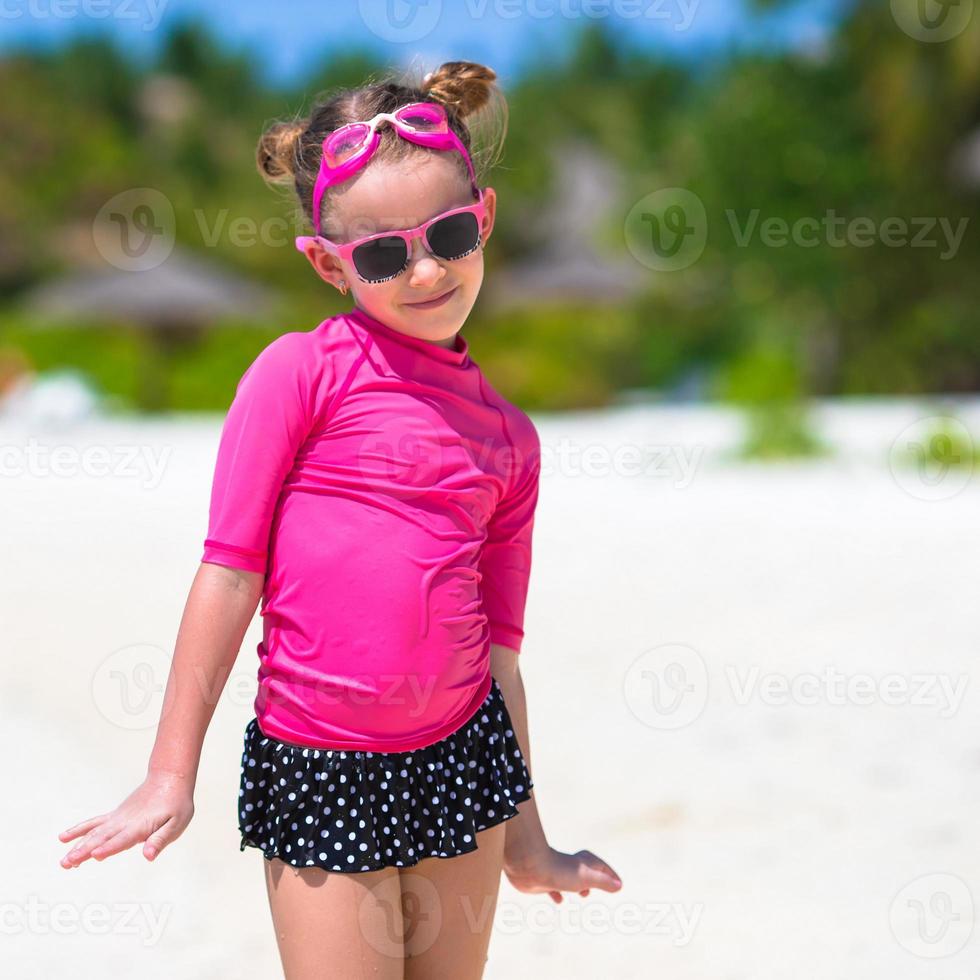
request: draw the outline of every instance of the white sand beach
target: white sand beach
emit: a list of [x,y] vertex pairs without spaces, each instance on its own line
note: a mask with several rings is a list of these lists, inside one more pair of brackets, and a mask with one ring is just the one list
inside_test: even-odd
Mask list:
[[[974,904],[980,901],[980,695],[975,674],[980,642],[980,473],[900,468],[892,448],[920,438],[930,406],[910,401],[822,403],[815,418],[837,455],[803,463],[745,464],[728,457],[741,429],[738,415],[717,407],[639,405],[594,412],[534,415],[545,453],[522,667],[528,695],[535,791],[551,845],[570,852],[586,847],[608,860],[625,882],[617,894],[568,895],[557,907],[547,896],[522,896],[503,879],[486,976],[695,980],[917,980],[978,980],[980,946]],[[205,743],[192,824],[152,865],[136,849],[66,872],[59,830],[116,805],[143,779],[179,619],[202,549],[220,417],[176,416],[155,421],[100,418],[58,423],[2,418],[4,680],[0,715],[5,746],[2,976],[15,979],[281,977],[258,850],[238,851],[237,798],[242,732],[251,712],[261,620],[255,617]],[[980,434],[980,404],[969,403],[960,416]]]

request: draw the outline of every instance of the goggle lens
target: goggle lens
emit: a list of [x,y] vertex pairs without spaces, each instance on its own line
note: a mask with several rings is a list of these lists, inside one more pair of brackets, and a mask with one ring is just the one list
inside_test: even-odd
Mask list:
[[441,132],[447,128],[447,122],[445,114],[439,107],[432,105],[414,105],[397,111],[395,115],[397,119],[417,131],[426,132]]
[[355,155],[363,146],[369,133],[369,127],[361,123],[357,123],[343,128],[332,135],[324,149],[324,155],[330,167],[338,167]]

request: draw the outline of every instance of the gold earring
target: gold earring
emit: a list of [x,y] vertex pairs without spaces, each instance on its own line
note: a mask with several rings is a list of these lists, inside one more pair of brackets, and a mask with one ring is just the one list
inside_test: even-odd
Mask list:
[[347,284],[345,280],[340,280],[340,290],[342,294],[346,296],[348,290],[347,288]]

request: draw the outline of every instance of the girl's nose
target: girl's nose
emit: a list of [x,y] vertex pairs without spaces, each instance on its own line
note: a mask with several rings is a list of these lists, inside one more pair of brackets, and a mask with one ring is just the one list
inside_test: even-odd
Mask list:
[[437,259],[432,256],[425,248],[421,239],[416,239],[413,243],[412,261],[410,267],[410,283],[415,286],[430,287],[439,281],[445,274],[445,270]]

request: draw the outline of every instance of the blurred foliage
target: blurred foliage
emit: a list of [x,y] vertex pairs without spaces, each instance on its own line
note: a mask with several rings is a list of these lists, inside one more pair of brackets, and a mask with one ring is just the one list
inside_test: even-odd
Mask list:
[[745,413],[746,433],[742,444],[738,450],[738,455],[751,459],[781,459],[789,457],[807,457],[826,454],[831,450],[820,441],[810,424],[805,403],[801,400],[775,400],[750,407]]
[[[622,173],[618,212],[596,234],[609,254],[624,258],[623,218],[634,202],[660,187],[686,187],[702,199],[708,218],[707,246],[696,263],[676,272],[649,272],[647,288],[621,304],[538,302],[504,315],[478,304],[465,328],[473,354],[503,392],[529,409],[602,405],[624,387],[676,391],[693,378],[706,379],[705,390],[752,410],[754,451],[811,449],[802,406],[811,395],[975,391],[980,384],[980,307],[979,162],[971,179],[954,179],[954,162],[980,130],[980,18],[942,45],[917,42],[898,29],[886,3],[854,2],[824,46],[809,51],[734,52],[693,68],[634,51],[601,21],[589,21],[569,50],[549,55],[507,89],[510,119],[505,156],[490,178],[502,202],[487,263],[488,283],[498,267],[520,262],[540,249],[542,231],[532,220],[555,190],[548,155],[565,139],[585,140],[607,156]],[[271,338],[288,329],[306,329],[349,305],[317,279],[291,246],[292,235],[304,230],[290,191],[270,192],[254,169],[256,138],[270,120],[308,111],[314,99],[384,70],[366,49],[330,61],[302,84],[285,91],[261,84],[249,52],[231,50],[195,20],[173,27],[154,60],[135,61],[103,37],[82,37],[53,50],[9,52],[0,61],[0,293],[0,342],[20,345],[40,367],[80,366],[109,391],[145,407],[148,390],[166,390],[174,408],[225,409],[243,369]],[[120,190],[157,187],[175,206],[177,241],[287,295],[292,322],[262,328],[216,323],[193,342],[165,352],[136,327],[97,325],[31,327],[17,311],[17,301],[31,287],[77,264],[98,209]],[[932,247],[887,244],[876,234],[869,245],[833,245],[819,229],[816,244],[772,244],[759,232],[768,219],[823,221],[830,214],[846,219],[967,222],[956,252],[944,258],[940,227],[931,229]],[[249,245],[235,244],[227,229],[242,216],[268,232]],[[755,215],[755,233],[739,241]]]
[[739,352],[719,378],[719,389],[725,398],[745,408],[746,436],[738,453],[744,457],[759,459],[817,455],[826,451],[811,428],[807,413],[804,373],[800,359],[792,349],[775,334],[768,339],[760,338],[754,345]]
[[163,389],[167,406],[179,409],[209,411],[229,405],[239,379],[259,351],[284,331],[271,326],[265,329],[225,319],[182,345],[161,345],[150,333],[131,324],[112,325],[81,322],[76,324],[38,326],[33,320],[0,319],[0,347],[21,350],[33,371],[43,372],[71,366],[81,370],[98,389],[116,398],[117,403],[137,412],[158,407],[147,398],[148,391]]
[[67,326],[49,326],[39,329],[29,321],[6,318],[0,324],[0,347],[10,347],[21,350],[33,371],[44,372],[70,366],[84,373],[98,389],[119,399],[119,404],[138,408],[141,401],[140,390],[148,358],[146,335],[138,331],[92,323]]

